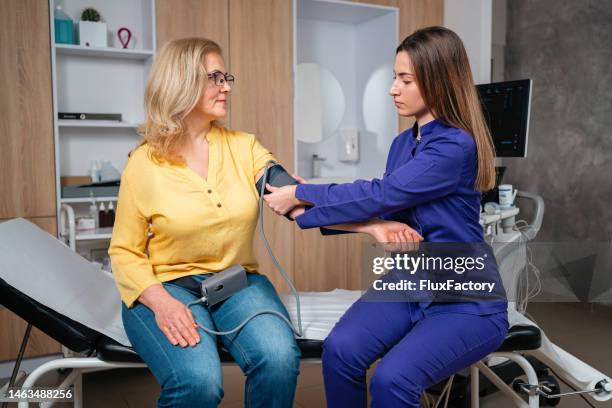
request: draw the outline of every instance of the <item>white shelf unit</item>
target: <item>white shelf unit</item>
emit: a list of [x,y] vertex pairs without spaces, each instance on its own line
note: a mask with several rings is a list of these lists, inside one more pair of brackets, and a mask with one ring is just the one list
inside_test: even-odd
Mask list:
[[[155,0],[49,0],[52,68],[54,128],[58,225],[59,234],[73,249],[91,259],[94,250],[102,252],[108,245],[113,228],[101,228],[94,231],[75,231],[75,220],[87,215],[91,199],[87,197],[81,198],[63,198],[59,177],[88,175],[92,160],[110,160],[113,166],[121,172],[127,162],[128,154],[138,143],[137,127],[144,119],[143,97],[147,79],[156,50],[155,15]],[[107,27],[108,48],[87,47],[76,44],[55,44],[54,12],[56,5],[61,5],[64,11],[74,22],[75,41],[78,42],[78,23],[82,10],[90,6],[98,10]],[[58,112],[117,113],[122,114],[122,121],[94,120],[58,120]],[[116,34],[120,27],[127,27],[133,34],[127,49],[123,49]],[[116,208],[117,196],[95,197],[95,202],[113,202]]]
[[[78,197],[76,198],[61,198],[61,203],[68,204],[86,203],[90,203],[91,202],[91,198],[87,197]],[[104,197],[94,197],[95,202],[116,202],[118,197],[114,196],[106,196]]]
[[64,128],[70,127],[75,128],[115,128],[136,129],[139,125],[135,123],[131,123],[120,121],[90,120],[65,120],[57,120],[59,128],[65,127]]
[[110,240],[112,232],[112,227],[106,227],[104,228],[99,228],[95,230],[91,231],[80,231],[76,233],[75,237],[76,241],[97,240]]
[[92,57],[125,59],[146,60],[154,55],[153,50],[148,50],[124,49],[120,48],[107,48],[87,47],[78,45],[62,44],[55,44],[56,53],[60,55],[70,55]]

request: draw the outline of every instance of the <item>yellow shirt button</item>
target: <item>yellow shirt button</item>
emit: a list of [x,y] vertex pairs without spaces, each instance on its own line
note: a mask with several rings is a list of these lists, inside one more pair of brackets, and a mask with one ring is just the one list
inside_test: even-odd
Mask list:
[[207,190],[208,193],[212,193],[212,190],[210,189]]
[[218,203],[217,206],[219,208],[223,207],[222,206],[221,203]]

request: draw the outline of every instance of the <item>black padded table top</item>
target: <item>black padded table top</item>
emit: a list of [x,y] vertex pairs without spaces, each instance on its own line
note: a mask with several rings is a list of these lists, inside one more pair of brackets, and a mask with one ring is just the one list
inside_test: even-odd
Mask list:
[[[124,346],[105,336],[97,343],[97,357],[104,361],[111,362],[125,362],[142,363],[142,361],[136,352],[132,348]],[[323,342],[318,340],[302,340],[298,339],[297,342],[301,352],[301,359],[313,358],[317,359],[321,357],[322,347]],[[234,360],[228,351],[220,344],[218,348],[221,362],[233,362]]]
[[[43,305],[14,288],[0,278],[0,303],[8,309],[73,351],[85,353],[89,355],[95,355],[102,360],[110,362],[142,362],[137,353],[131,348],[120,344],[114,340],[67,317]],[[539,348],[541,344],[541,333],[538,327],[532,326],[514,326],[509,329],[508,334],[504,342],[497,351],[512,351],[531,350]],[[304,340],[298,339],[298,345],[302,354],[302,358],[321,358],[323,341],[317,340]],[[220,345],[219,351],[222,362],[233,362],[232,356]]]

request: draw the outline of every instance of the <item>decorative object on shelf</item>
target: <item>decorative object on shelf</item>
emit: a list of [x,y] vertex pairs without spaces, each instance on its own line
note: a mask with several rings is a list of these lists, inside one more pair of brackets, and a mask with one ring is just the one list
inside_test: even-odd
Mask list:
[[98,160],[91,160],[90,168],[89,172],[90,172],[91,183],[96,183],[100,181],[100,165]]
[[99,228],[103,228],[108,227],[107,220],[107,211],[105,206],[103,202],[101,202],[98,208],[98,212]]
[[81,21],[79,21],[79,43],[81,46],[92,47],[107,47],[107,33],[106,24],[102,22],[99,12],[93,8],[86,8],[81,15]]
[[90,200],[89,213],[89,217],[94,220],[94,229],[99,227],[98,209],[96,203],[95,199],[93,195],[93,192],[90,192]]
[[118,113],[86,113],[64,112],[58,112],[58,119],[77,120],[102,120],[117,121],[122,122],[122,114]]
[[100,168],[100,182],[107,182],[120,180],[121,176],[120,172],[116,168],[112,166],[111,162],[108,160],[102,160]]
[[88,217],[79,217],[76,221],[76,230],[81,232],[82,231],[94,231],[96,227],[95,220],[94,218]]
[[[132,33],[129,29],[125,27],[122,27],[117,31],[117,35],[121,44],[123,49],[127,49],[129,43],[132,37]],[[124,41],[124,37],[128,37],[125,39]]]
[[113,204],[110,202],[107,207],[102,203],[100,204],[98,212],[99,216],[99,228],[103,228],[112,227],[114,223],[115,213]]
[[57,5],[54,11],[54,19],[55,41],[56,44],[74,44],[74,24],[72,20],[63,10],[62,5]]
[[92,182],[91,178],[88,174],[87,176],[61,176],[60,179],[60,183],[61,187],[67,186],[71,186],[85,184],[89,184]]
[[115,218],[115,212],[114,205],[112,201],[110,201],[107,207],[109,215],[108,214],[109,220],[109,222],[111,227],[114,226]]

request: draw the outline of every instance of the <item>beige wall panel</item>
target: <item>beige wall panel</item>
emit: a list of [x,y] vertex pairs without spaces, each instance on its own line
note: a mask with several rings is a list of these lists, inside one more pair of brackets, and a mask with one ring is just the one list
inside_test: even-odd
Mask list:
[[227,59],[229,45],[228,36],[228,0],[156,0],[156,26],[157,46],[158,50],[167,42],[174,39],[189,37],[204,37],[216,41],[222,48]]
[[[284,0],[229,0],[230,33],[230,57],[232,73],[236,75],[236,83],[232,92],[231,110],[232,114],[230,125],[234,129],[254,133],[265,147],[272,151],[280,162],[291,172],[293,165],[293,81],[292,69],[293,49],[292,2]],[[293,232],[294,224],[281,217],[276,216],[266,209],[266,220],[265,225],[268,238],[280,262],[291,276],[293,275]],[[259,237],[257,237],[255,246],[262,273],[267,274],[279,290],[286,291],[286,286],[282,283],[282,279],[275,269]]]
[[322,236],[317,228],[306,230],[297,230],[295,234],[295,261],[296,287],[302,291],[328,291],[337,288],[347,288],[348,273],[352,272],[348,268],[348,236],[353,234],[347,234],[327,236]]

